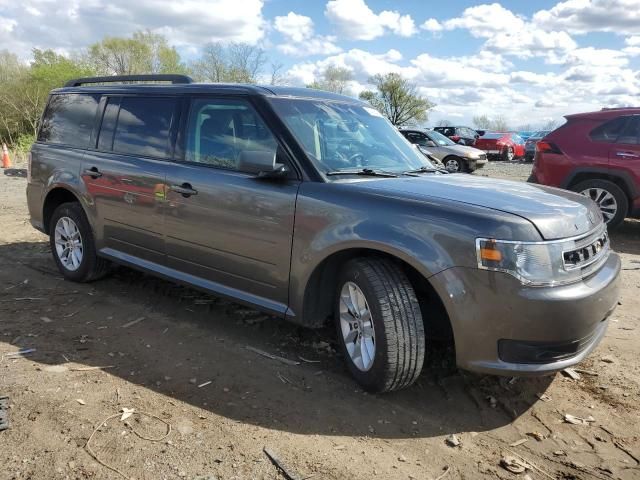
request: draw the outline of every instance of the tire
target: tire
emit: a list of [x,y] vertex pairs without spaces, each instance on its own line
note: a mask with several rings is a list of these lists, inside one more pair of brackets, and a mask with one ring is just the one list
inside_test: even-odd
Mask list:
[[[366,390],[373,392],[387,392],[402,389],[414,383],[419,376],[424,362],[426,346],[424,327],[419,303],[414,290],[404,272],[395,264],[385,259],[367,258],[358,258],[348,262],[339,275],[334,307],[334,316],[339,343],[349,371],[356,381]],[[357,287],[364,298],[364,304],[356,298],[355,303],[359,304],[357,317],[352,313],[353,307],[349,308],[348,302],[354,305],[352,285]],[[360,356],[358,357],[358,338],[360,338]]]
[[[109,272],[110,262],[97,256],[93,234],[86,216],[80,204],[75,202],[61,204],[56,209],[52,216],[49,227],[50,245],[55,263],[65,279],[76,282],[88,282],[99,279]],[[60,248],[64,248],[61,244],[68,244],[70,238],[74,241],[79,240],[79,245],[74,245],[71,254],[68,248],[60,252]],[[69,232],[78,232],[79,234],[67,236]]]
[[504,149],[502,156],[503,160],[506,161],[511,162],[515,157],[515,153],[513,147],[509,146],[508,147]]
[[464,161],[460,158],[456,156],[451,156],[444,159],[443,162],[445,169],[451,173],[461,173],[466,171],[466,166]]
[[609,229],[613,229],[619,226],[627,216],[629,204],[629,199],[623,190],[613,182],[606,180],[593,179],[581,182],[572,186],[571,190],[589,197],[597,203],[601,211]]

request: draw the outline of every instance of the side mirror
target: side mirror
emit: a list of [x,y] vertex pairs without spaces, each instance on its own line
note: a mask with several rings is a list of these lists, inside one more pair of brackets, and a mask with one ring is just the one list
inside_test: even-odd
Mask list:
[[436,143],[435,142],[431,140],[427,140],[425,143],[425,146],[428,147],[436,147]]
[[238,165],[238,171],[255,174],[260,178],[270,178],[286,176],[288,170],[285,165],[276,163],[276,151],[251,150],[243,150],[240,155]]

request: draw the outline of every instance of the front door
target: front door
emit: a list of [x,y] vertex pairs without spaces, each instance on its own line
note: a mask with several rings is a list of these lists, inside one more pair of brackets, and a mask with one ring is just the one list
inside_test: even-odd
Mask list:
[[631,184],[636,185],[640,185],[640,115],[628,116],[625,126],[616,140],[611,146],[609,154],[609,167],[613,173],[624,172],[625,177],[629,179]]
[[267,179],[243,172],[238,167],[238,159],[242,151],[277,151],[277,141],[248,100],[241,98],[227,99],[197,98],[191,101],[184,137],[185,158],[183,162],[175,162],[169,168],[167,175],[166,245],[168,266],[193,277],[188,280],[224,294],[229,294],[277,313],[284,313],[288,299],[288,282],[296,198],[299,182],[295,179]]
[[97,142],[97,149],[86,153],[83,163],[82,175],[88,192],[92,199],[97,231],[98,249],[117,256],[124,254],[160,264],[164,263],[165,254],[163,233],[165,167],[172,152],[172,128],[179,102],[175,97],[147,97],[126,96],[107,98]]

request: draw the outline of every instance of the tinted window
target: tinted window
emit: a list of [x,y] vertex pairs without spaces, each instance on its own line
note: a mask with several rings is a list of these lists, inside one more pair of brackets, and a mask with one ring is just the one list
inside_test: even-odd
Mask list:
[[416,144],[424,146],[426,145],[427,138],[426,135],[418,132],[408,132],[404,133],[404,135],[412,144]]
[[107,99],[107,104],[103,116],[98,139],[98,150],[111,150],[113,146],[113,136],[117,119],[120,102],[120,97],[111,97]]
[[590,134],[590,138],[595,141],[604,142],[615,142],[618,137],[622,132],[627,121],[628,117],[618,117],[605,123],[594,129]]
[[617,138],[616,143],[627,144],[640,144],[640,116],[634,116],[630,118],[620,136]]
[[172,121],[177,103],[176,98],[156,97],[123,97],[121,101],[113,143],[113,150],[118,153],[165,158],[170,155],[170,133]]
[[277,148],[277,142],[262,120],[248,103],[240,100],[196,100],[192,103],[189,119],[185,160],[217,167],[236,170],[240,156],[243,151],[267,151],[275,153]]
[[71,94],[65,94],[51,96],[40,126],[38,141],[69,145],[76,147],[85,148],[89,146],[91,133],[93,128],[97,105],[99,100],[99,95]]

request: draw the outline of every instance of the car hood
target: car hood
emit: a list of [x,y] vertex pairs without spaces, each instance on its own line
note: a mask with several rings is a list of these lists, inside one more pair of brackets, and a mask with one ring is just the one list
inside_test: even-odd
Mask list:
[[481,155],[484,155],[485,152],[479,149],[473,147],[460,145],[453,146],[445,146],[441,148],[448,150],[451,153],[464,157],[471,158],[476,158]]
[[530,221],[538,230],[544,239],[548,240],[571,237],[586,233],[602,222],[602,216],[596,204],[586,197],[564,190],[527,183],[479,177],[466,174],[455,174],[441,175],[431,174],[418,177],[401,177],[358,182],[358,187],[381,195],[417,199],[440,199],[479,206],[520,216]]

